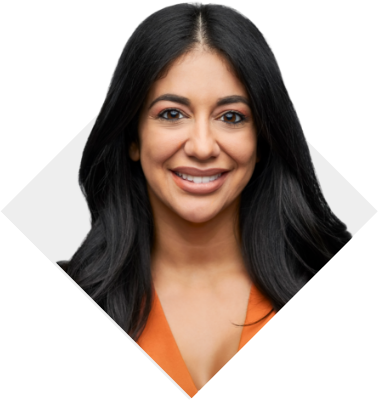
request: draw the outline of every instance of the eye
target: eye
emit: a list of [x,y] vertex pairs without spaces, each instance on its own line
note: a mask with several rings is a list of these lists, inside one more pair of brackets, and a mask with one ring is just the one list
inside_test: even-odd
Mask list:
[[241,122],[245,120],[245,116],[237,112],[231,111],[226,112],[228,113],[223,114],[220,118],[221,121],[231,124],[236,124]]
[[176,109],[169,109],[161,112],[158,116],[161,119],[168,121],[177,121],[180,119],[184,118],[183,114]]

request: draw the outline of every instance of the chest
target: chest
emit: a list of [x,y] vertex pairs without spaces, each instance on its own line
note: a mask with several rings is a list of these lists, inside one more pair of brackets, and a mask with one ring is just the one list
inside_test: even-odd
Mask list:
[[246,317],[249,297],[251,288],[248,281],[237,285],[208,290],[167,290],[161,289],[157,291],[164,314],[180,353],[197,389],[201,389],[238,351],[243,327],[238,325],[244,325]]

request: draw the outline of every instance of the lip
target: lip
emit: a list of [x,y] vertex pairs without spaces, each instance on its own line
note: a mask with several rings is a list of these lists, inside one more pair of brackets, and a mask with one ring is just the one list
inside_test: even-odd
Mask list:
[[171,171],[176,172],[183,174],[186,174],[194,176],[210,176],[222,173],[222,174],[229,171],[228,169],[220,168],[200,169],[193,167],[189,167],[181,166],[171,170]]
[[[179,188],[189,193],[194,194],[204,195],[213,193],[221,187],[224,183],[227,178],[229,170],[219,169],[213,169],[201,170],[194,168],[184,167],[171,170],[173,180]],[[183,173],[190,175],[199,176],[209,176],[221,173],[223,174],[217,179],[213,181],[206,183],[196,183],[183,179],[174,173],[176,172]]]

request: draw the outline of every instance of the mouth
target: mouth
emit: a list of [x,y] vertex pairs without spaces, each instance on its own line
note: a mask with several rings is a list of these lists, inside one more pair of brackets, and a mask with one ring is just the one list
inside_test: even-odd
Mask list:
[[199,176],[191,175],[173,171],[173,173],[181,178],[181,179],[198,184],[202,184],[212,182],[218,179],[222,176],[222,172],[214,175],[206,176]]
[[182,167],[171,170],[173,180],[178,187],[184,191],[191,194],[204,195],[210,194],[220,189],[226,180],[230,170],[215,168],[212,169],[202,170],[196,168]]

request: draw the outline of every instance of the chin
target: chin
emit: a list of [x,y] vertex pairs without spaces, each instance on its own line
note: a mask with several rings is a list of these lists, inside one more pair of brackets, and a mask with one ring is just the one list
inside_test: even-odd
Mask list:
[[210,210],[186,210],[181,212],[177,212],[178,215],[183,219],[194,224],[200,224],[205,223],[211,220],[219,214],[220,210],[215,210],[211,212]]

